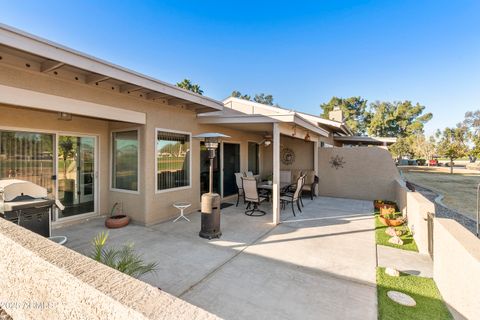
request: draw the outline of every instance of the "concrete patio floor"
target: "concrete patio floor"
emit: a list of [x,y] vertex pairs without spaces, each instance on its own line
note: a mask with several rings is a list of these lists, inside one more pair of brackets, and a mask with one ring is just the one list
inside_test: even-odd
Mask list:
[[[156,261],[160,264],[157,273],[146,276],[143,280],[225,319],[377,319],[377,309],[375,279],[376,257],[372,203],[368,201],[319,197],[312,201],[305,198],[303,212],[294,217],[289,209],[282,211],[282,224],[275,227],[271,224],[272,216],[269,211],[264,217],[251,217],[243,215],[243,207],[232,206],[222,210],[222,238],[209,241],[198,237],[200,213],[193,213],[188,216],[192,221],[167,222],[149,227],[130,225],[122,229],[110,230],[109,245],[118,245],[132,241],[147,261]],[[98,232],[105,231],[102,217],[86,222],[54,230],[54,235],[65,235],[69,238],[67,246],[82,253],[88,253],[91,240]],[[264,210],[269,205],[262,205]]]

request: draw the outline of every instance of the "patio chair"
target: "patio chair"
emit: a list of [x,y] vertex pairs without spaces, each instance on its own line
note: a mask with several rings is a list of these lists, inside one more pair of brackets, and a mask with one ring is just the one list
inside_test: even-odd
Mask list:
[[285,194],[280,197],[281,204],[283,209],[285,209],[286,205],[289,203],[293,204],[292,205],[292,211],[294,216],[296,216],[294,205],[296,203],[298,208],[301,213],[302,211],[300,206],[301,196],[301,191],[303,186],[304,180],[304,176],[300,176],[297,181],[294,192]]
[[[259,195],[257,188],[257,183],[254,178],[246,177],[242,177],[244,196],[245,200],[248,204],[246,209],[245,214],[251,216],[262,216],[267,213],[257,207],[268,198]],[[253,206],[252,210],[249,206]],[[258,214],[254,213],[258,212]]]
[[306,180],[303,187],[302,192],[304,191],[309,193],[310,195],[311,200],[313,200],[313,197],[316,196],[315,193],[316,186],[318,185],[319,181],[319,177],[315,175],[313,175],[313,182],[310,176],[309,178],[308,176],[304,179]]
[[238,207],[240,197],[243,197],[245,204],[245,198],[244,194],[242,178],[244,177],[243,173],[237,172],[239,173],[234,173],[236,179],[237,197],[236,207]]
[[[301,189],[299,195],[299,201],[302,207],[304,207],[302,195],[305,187],[306,187],[306,176],[307,174],[300,171],[296,177],[295,176],[295,181],[297,181],[302,178],[302,182]],[[281,195],[292,196],[296,189],[297,183],[293,183],[281,189]]]

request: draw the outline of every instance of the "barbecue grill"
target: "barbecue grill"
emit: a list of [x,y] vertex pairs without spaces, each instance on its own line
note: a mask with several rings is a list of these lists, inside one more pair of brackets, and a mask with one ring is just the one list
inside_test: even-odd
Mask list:
[[47,189],[28,181],[13,179],[0,180],[0,216],[27,229],[46,237],[50,237],[51,233],[51,227],[50,222],[55,204],[55,200],[47,198]]

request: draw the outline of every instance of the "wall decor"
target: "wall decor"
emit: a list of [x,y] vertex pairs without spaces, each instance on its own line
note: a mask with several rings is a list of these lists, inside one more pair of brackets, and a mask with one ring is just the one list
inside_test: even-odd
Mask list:
[[289,148],[284,148],[281,150],[281,154],[280,158],[281,162],[285,165],[290,165],[294,163],[295,159],[295,154],[293,150]]
[[339,168],[343,168],[343,167],[346,163],[342,157],[338,155],[334,156],[332,156],[329,163],[330,163],[331,167],[336,169],[337,171]]

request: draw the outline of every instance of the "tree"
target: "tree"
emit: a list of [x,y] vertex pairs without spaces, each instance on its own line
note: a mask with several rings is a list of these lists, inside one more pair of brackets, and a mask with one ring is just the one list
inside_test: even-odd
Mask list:
[[251,101],[251,96],[246,94],[243,94],[239,91],[234,90],[231,95],[233,97],[234,97],[246,100]]
[[460,124],[453,128],[445,128],[443,132],[437,131],[436,135],[439,140],[438,147],[438,152],[443,156],[447,157],[450,161],[450,173],[453,174],[453,161],[457,159],[466,155],[468,151],[467,143],[468,137],[468,131],[466,127]]
[[[258,93],[260,94],[255,94],[253,101],[263,104],[272,106],[274,105],[273,100],[274,100],[272,95],[270,94]],[[234,90],[230,96],[250,101],[252,101],[252,99],[250,95],[246,94],[242,94],[240,91]]]
[[414,105],[409,101],[405,101],[401,102],[375,102],[370,105],[370,121],[367,132],[372,136],[399,137],[406,137],[411,135],[423,133],[424,124],[432,119],[433,115],[430,113],[423,114],[425,107],[418,103]]
[[397,139],[396,143],[392,144],[389,148],[389,150],[392,154],[394,157],[399,158],[406,156],[410,158],[414,155],[414,151],[412,145],[412,138],[410,137],[401,137]]
[[412,141],[412,149],[415,155],[428,161],[428,160],[432,159],[436,152],[436,143],[435,139],[432,135],[428,139],[422,134],[420,135],[414,135]]
[[465,115],[465,119],[462,124],[465,126],[469,133],[469,138],[471,141],[471,148],[468,154],[470,162],[475,162],[478,157],[480,157],[480,110],[472,112],[467,112]]
[[364,135],[366,131],[369,120],[370,115],[367,111],[367,100],[360,97],[341,98],[337,97],[332,97],[330,101],[326,103],[320,105],[323,111],[321,117],[329,119],[329,112],[335,109],[335,107],[339,107],[343,111],[346,121],[345,121],[355,135]]
[[263,93],[259,93],[261,94],[255,94],[254,100],[255,102],[263,104],[272,106],[273,104],[273,96],[270,94],[267,95]]
[[76,151],[76,146],[70,136],[61,136],[58,143],[59,147],[58,152],[59,150],[59,154],[63,160],[64,179],[67,179],[67,170],[68,168],[67,163],[67,159],[75,157]]
[[194,84],[188,79],[184,79],[182,82],[178,82],[176,85],[181,88],[191,91],[200,95],[203,95],[203,91],[198,84]]

